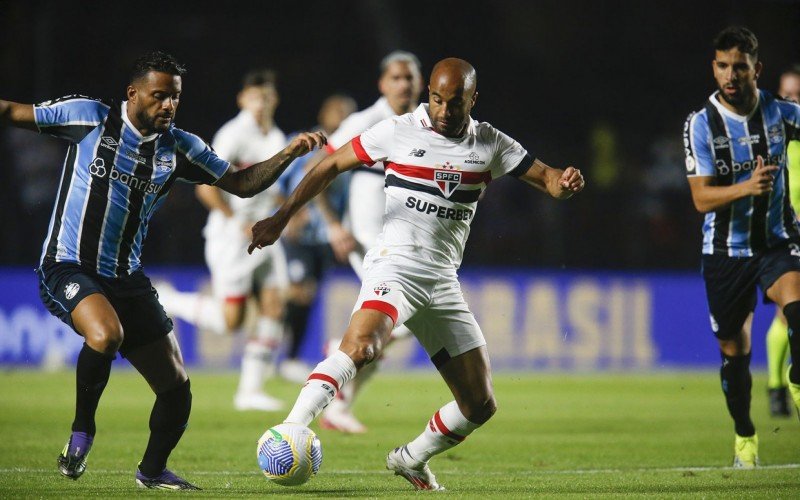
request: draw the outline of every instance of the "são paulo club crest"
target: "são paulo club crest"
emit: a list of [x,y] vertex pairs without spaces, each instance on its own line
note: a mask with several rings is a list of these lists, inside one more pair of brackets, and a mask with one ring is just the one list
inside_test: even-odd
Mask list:
[[385,282],[378,285],[373,289],[374,293],[378,296],[384,296],[390,292],[392,290],[391,289]]
[[441,169],[434,170],[434,179],[437,185],[446,198],[449,198],[461,183],[462,174],[458,171],[448,162],[446,162]]

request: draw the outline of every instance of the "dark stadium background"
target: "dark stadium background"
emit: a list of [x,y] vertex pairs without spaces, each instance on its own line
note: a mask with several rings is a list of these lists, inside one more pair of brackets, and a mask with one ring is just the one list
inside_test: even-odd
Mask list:
[[[416,1],[268,2],[159,2],[0,1],[0,98],[30,103],[72,93],[118,99],[123,96],[129,64],[141,52],[156,48],[171,52],[188,66],[177,124],[209,140],[220,125],[236,113],[234,97],[242,75],[248,68],[267,66],[279,71],[281,100],[276,122],[286,132],[313,126],[320,100],[334,91],[349,92],[363,109],[376,99],[377,64],[384,54],[398,48],[417,53],[427,74],[435,61],[446,56],[464,57],[477,67],[480,97],[473,116],[497,125],[551,165],[573,164],[584,170],[590,188],[569,203],[556,203],[508,178],[491,185],[475,219],[465,264],[562,268],[648,269],[693,269],[698,267],[701,217],[692,210],[684,173],[680,136],[685,115],[699,106],[713,89],[710,40],[716,32],[728,24],[745,24],[759,36],[764,67],[760,87],[774,90],[781,69],[800,60],[800,6],[794,1],[578,1],[572,0],[465,2]],[[64,144],[27,133],[0,128],[0,264],[34,266],[45,233],[60,172]],[[154,219],[144,252],[145,264],[203,264],[201,231],[206,215],[188,186],[180,186]]]

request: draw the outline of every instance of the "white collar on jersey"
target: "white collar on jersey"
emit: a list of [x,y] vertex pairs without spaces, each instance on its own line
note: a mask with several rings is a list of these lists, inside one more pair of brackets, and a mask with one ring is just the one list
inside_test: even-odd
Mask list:
[[[425,103],[421,103],[416,109],[412,114],[413,114],[416,123],[423,128],[433,130],[432,123],[428,111],[429,105]],[[469,117],[469,121],[465,135],[474,135],[476,132],[476,126],[477,122],[471,117]],[[451,138],[447,137],[447,139],[461,141],[464,137],[464,136],[456,138]]]
[[137,137],[141,138],[143,142],[146,142],[155,139],[160,133],[154,133],[147,136],[143,136],[140,132],[130,121],[127,114],[127,101],[123,101],[121,107],[121,115],[124,122],[132,131]]
[[719,100],[718,95],[720,91],[715,91],[709,98],[709,99],[716,109],[722,114],[734,120],[741,122],[745,122],[749,121],[759,108],[761,99],[761,92],[760,89],[757,93],[757,99],[756,104],[751,112],[746,116],[735,113],[726,108]]

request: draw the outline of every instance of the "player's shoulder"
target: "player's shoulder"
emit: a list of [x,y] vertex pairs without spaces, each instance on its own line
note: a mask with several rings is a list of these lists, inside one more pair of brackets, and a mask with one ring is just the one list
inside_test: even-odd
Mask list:
[[771,96],[775,106],[777,106],[781,113],[785,115],[787,114],[797,116],[800,111],[800,105],[795,101],[783,98],[779,96]]
[[71,105],[88,106],[102,108],[108,110],[114,103],[111,101],[79,94],[70,94],[64,96],[44,101],[35,105],[38,107],[50,107],[66,105]]
[[472,119],[470,126],[472,129],[475,136],[479,142],[486,143],[494,143],[503,137],[508,137],[505,133],[488,122],[483,122]]
[[186,153],[198,152],[204,150],[207,146],[206,142],[198,135],[172,125],[167,134],[172,137],[179,151]]
[[688,132],[698,127],[708,127],[708,111],[706,107],[690,112],[687,116],[684,122],[684,131]]

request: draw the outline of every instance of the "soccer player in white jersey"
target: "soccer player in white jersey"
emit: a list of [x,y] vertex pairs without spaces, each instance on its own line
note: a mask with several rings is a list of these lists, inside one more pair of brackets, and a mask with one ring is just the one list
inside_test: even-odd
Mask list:
[[[328,225],[330,243],[338,259],[342,260],[346,257],[359,278],[363,279],[363,262],[366,252],[375,246],[382,229],[385,201],[383,172],[362,165],[354,170],[351,175],[345,223],[339,219],[338,212],[331,207],[326,196],[318,197],[316,201]],[[325,150],[316,154],[315,159],[310,161],[310,168],[355,137],[382,120],[410,112],[416,107],[423,85],[419,60],[415,55],[404,51],[393,51],[382,59],[380,66],[380,75],[378,86],[381,96],[372,106],[349,116],[331,136]],[[364,433],[367,429],[352,413],[352,406],[358,392],[377,369],[379,363],[375,362],[366,367],[347,388],[337,394],[337,398],[326,409],[319,423],[324,428],[350,433]],[[398,325],[391,339],[408,336],[409,331],[405,326]],[[340,337],[328,341],[328,350],[335,350],[341,341]]]
[[[167,311],[206,330],[222,334],[243,334],[247,299],[255,290],[259,309],[254,332],[245,343],[239,386],[233,402],[236,409],[271,411],[282,409],[284,403],[264,392],[263,385],[266,378],[274,369],[275,352],[282,338],[282,314],[288,283],[286,258],[280,245],[276,245],[262,255],[248,255],[246,251],[250,236],[250,228],[254,222],[269,215],[275,208],[279,189],[276,185],[250,198],[241,198],[230,195],[213,186],[202,185],[195,188],[198,197],[210,213],[204,230],[206,261],[212,276],[213,298],[197,293],[180,293],[169,287],[161,286],[161,297]],[[237,97],[240,113],[222,126],[213,139],[212,146],[220,157],[229,161],[236,170],[245,169],[262,158],[281,150],[286,144],[286,136],[274,122],[274,116],[279,100],[274,73],[269,70],[254,70],[245,75],[242,88]]]
[[435,412],[418,437],[388,453],[386,467],[409,481],[417,489],[442,490],[427,464],[432,457],[459,444],[496,412],[486,341],[464,299],[456,276],[480,194],[490,181],[508,173],[560,200],[584,189],[583,177],[577,168],[554,169],[531,157],[521,145],[486,122],[477,122],[469,116],[477,98],[475,69],[463,59],[447,58],[436,64],[431,73],[428,104],[422,104],[412,113],[386,119],[352,140],[313,169],[272,217],[255,224],[250,251],[275,243],[292,215],[326,187],[337,175],[363,164],[382,164],[386,174],[386,202],[383,230],[375,247],[368,252],[364,262],[365,273],[360,294],[339,350],[317,365],[284,422],[308,425],[331,402],[337,392],[363,368],[380,356],[395,324],[406,323],[423,346],[456,399]]

